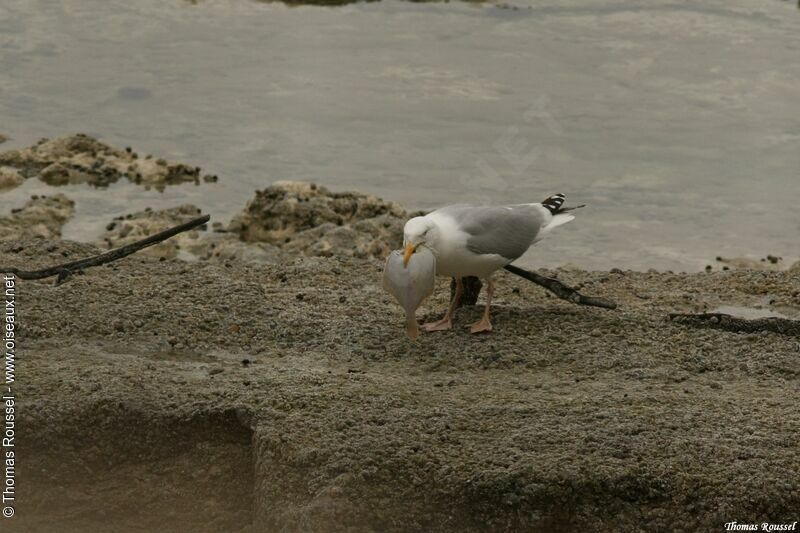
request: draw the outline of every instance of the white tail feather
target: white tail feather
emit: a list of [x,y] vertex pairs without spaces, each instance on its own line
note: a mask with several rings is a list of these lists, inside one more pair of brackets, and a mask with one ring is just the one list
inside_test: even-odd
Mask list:
[[549,223],[540,230],[534,242],[538,242],[546,236],[555,228],[562,225],[574,220],[575,216],[571,214],[563,213],[559,213],[553,216]]
[[548,225],[543,228],[543,231],[548,231],[554,228],[574,220],[575,216],[571,214],[563,213],[555,214],[552,219]]

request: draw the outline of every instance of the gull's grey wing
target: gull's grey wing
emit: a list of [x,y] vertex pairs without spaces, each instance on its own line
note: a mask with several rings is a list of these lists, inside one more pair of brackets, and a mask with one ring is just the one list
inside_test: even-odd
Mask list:
[[461,229],[468,234],[467,249],[478,254],[497,254],[512,261],[523,255],[535,240],[540,230],[545,223],[545,216],[540,206],[536,204],[521,204],[505,206],[453,206],[440,210],[445,214],[453,217]]

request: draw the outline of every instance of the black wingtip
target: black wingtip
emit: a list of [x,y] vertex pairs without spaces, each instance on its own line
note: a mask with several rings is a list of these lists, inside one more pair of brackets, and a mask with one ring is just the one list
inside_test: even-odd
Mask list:
[[555,214],[559,212],[564,203],[566,198],[564,194],[559,193],[549,197],[541,203],[542,205],[549,210],[551,214]]

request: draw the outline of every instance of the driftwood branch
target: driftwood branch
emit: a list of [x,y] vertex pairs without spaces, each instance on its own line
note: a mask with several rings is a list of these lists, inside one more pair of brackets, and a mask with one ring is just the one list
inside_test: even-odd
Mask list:
[[587,296],[553,278],[548,278],[531,271],[528,271],[512,265],[508,265],[504,267],[507,271],[533,282],[543,287],[553,293],[560,298],[571,302],[575,304],[599,307],[609,309],[617,309],[617,303],[602,298]]
[[[599,307],[609,309],[616,309],[617,304],[609,300],[585,295],[553,278],[548,278],[527,270],[508,264],[505,269],[512,273],[543,287],[560,298],[571,302],[575,304]],[[467,277],[462,279],[464,286],[464,291],[460,305],[474,305],[477,301],[482,285],[479,279],[474,277]],[[455,278],[451,282],[451,300],[455,291]]]
[[670,313],[668,319],[697,327],[704,327],[735,332],[751,333],[764,331],[796,336],[800,336],[800,321],[776,317],[771,317],[755,319],[746,319],[722,313]]
[[191,230],[210,221],[210,215],[205,215],[140,240],[95,256],[34,271],[27,271],[12,267],[0,267],[0,272],[14,274],[21,279],[26,280],[44,279],[50,277],[57,276],[56,285],[62,283],[73,273],[91,267],[98,266],[118,260],[150,246],[159,243],[180,233]]

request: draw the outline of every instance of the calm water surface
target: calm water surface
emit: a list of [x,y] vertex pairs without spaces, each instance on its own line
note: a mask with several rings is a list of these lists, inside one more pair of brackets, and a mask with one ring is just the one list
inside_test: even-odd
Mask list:
[[[602,0],[597,2],[513,0],[510,5],[449,3],[423,4],[389,1],[331,8],[238,0],[208,0],[193,4],[179,0],[3,0],[0,6],[0,132],[13,137],[3,149],[79,131],[95,135],[112,144],[196,164],[221,177],[218,184],[172,187],[162,194],[122,183],[102,192],[81,185],[61,189],[78,203],[78,215],[65,229],[67,238],[93,240],[112,216],[144,208],[194,203],[226,222],[259,189],[276,180],[314,180],[335,189],[359,189],[420,209],[456,202],[537,202],[553,192],[566,192],[570,201],[590,204],[575,221],[529,252],[522,262],[533,267],[571,263],[587,268],[700,269],[717,255],[762,257],[768,253],[790,257],[800,256],[800,12],[793,3],[776,0],[710,0],[699,2]],[[0,213],[20,204],[32,193],[49,193],[46,185],[33,181],[0,197]]]

